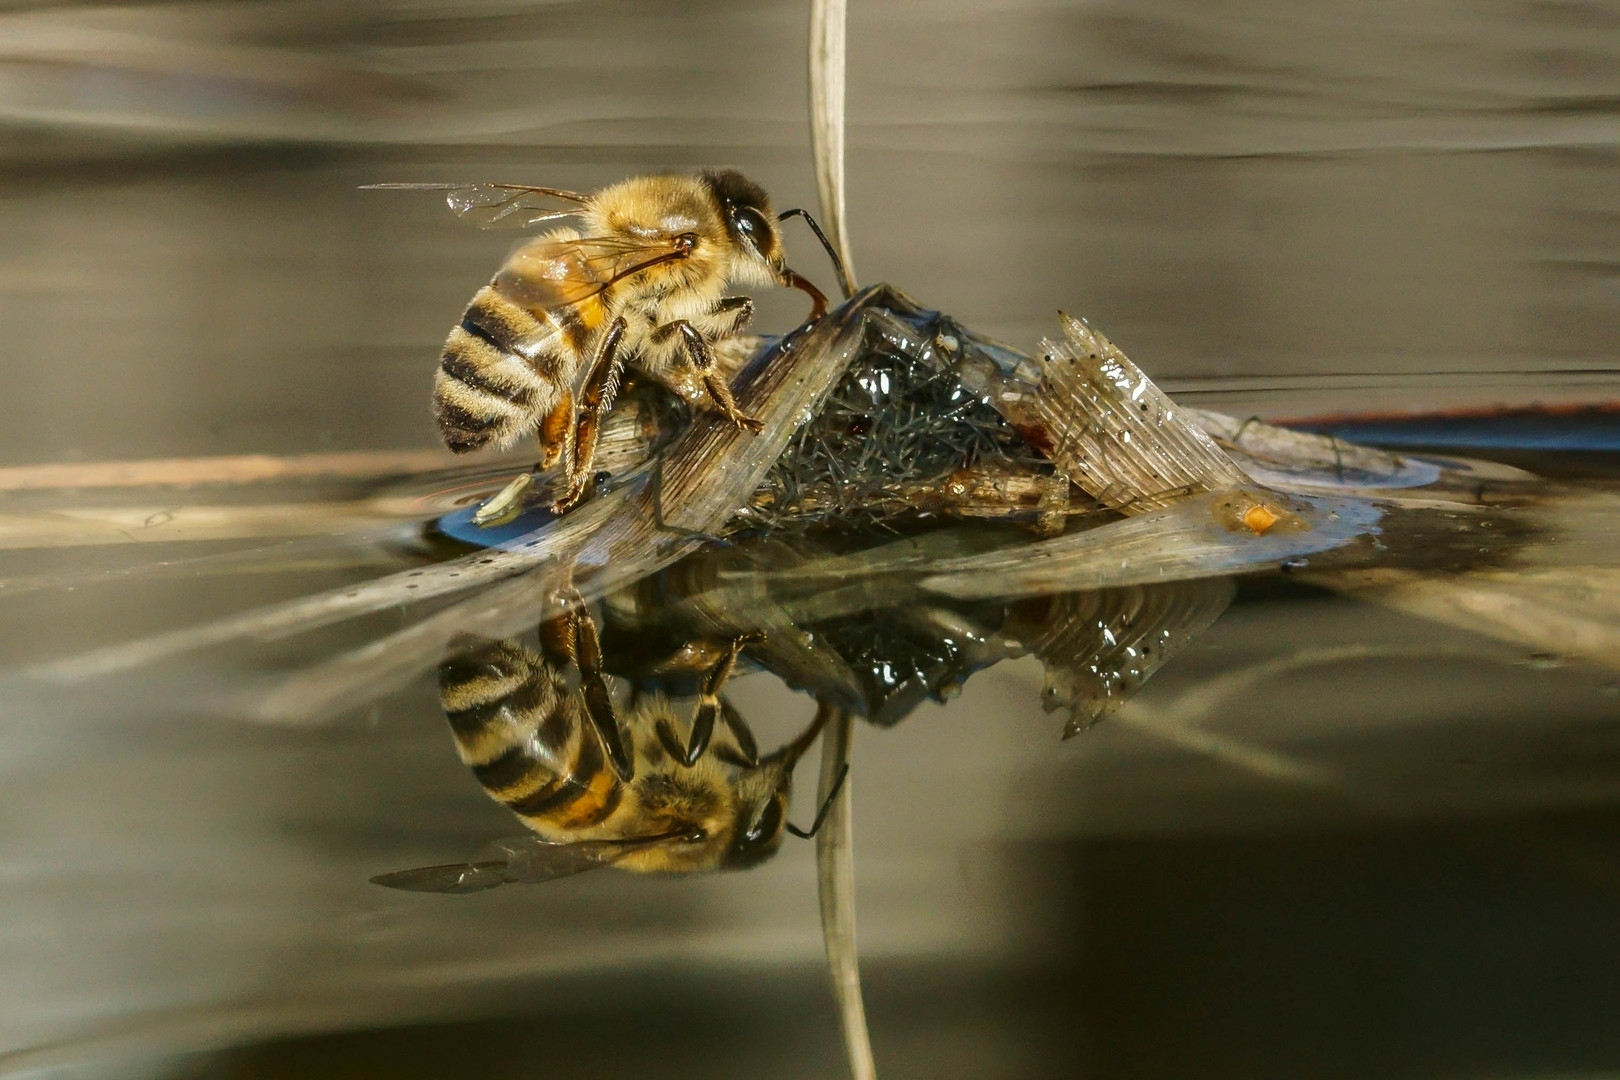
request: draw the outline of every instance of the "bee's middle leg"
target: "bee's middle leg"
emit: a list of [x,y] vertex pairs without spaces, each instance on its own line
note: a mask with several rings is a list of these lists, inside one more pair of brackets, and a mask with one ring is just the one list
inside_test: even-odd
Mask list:
[[757,743],[749,725],[740,712],[726,698],[720,697],[721,719],[731,732],[739,754],[738,762],[744,767],[751,768],[759,764],[759,756]]
[[[763,422],[740,411],[718,364],[712,347],[703,333],[686,320],[682,319],[661,325],[653,331],[652,340],[656,345],[678,334],[693,365],[700,375],[709,398],[718,410],[735,424],[757,433],[763,431]],[[743,322],[752,313],[751,301],[747,306]]]

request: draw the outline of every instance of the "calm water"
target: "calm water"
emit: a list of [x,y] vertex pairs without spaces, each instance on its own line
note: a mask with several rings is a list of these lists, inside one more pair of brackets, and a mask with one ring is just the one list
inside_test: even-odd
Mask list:
[[[0,395],[0,1073],[45,1076],[476,1076],[489,1072],[838,1077],[845,1070],[818,927],[814,846],[796,840],[747,873],[652,879],[613,870],[466,897],[386,892],[371,876],[462,859],[519,828],[458,761],[428,660],[318,710],[286,706],[285,686],[440,609],[448,599],[403,603],[296,635],[252,634],[63,682],[63,664],[451,557],[423,525],[503,481],[520,457],[456,462],[440,451],[425,402],[443,332],[509,244],[456,223],[434,199],[354,190],[379,180],[510,179],[588,189],[649,167],[736,164],[786,204],[814,205],[804,124],[803,11],[796,4],[392,3],[5,5],[0,14],[0,320],[8,394]],[[1561,594],[1587,634],[1566,650],[1429,608],[1350,599],[1300,576],[1257,574],[1110,719],[1063,742],[1064,714],[1043,711],[1041,657],[1015,654],[975,671],[947,706],[926,701],[892,727],[856,723],[851,780],[861,963],[881,1076],[1598,1077],[1620,1072],[1620,656],[1614,645],[1613,510],[1578,500],[1521,513],[1503,567],[1609,566]],[[1056,309],[1087,315],[1182,402],[1265,418],[1618,399],[1620,10],[1611,3],[1473,4],[888,4],[852,2],[850,203],[856,268],[1019,348],[1057,333]],[[741,671],[727,691],[766,751],[793,737],[815,710],[777,666]],[[1039,635],[1042,615],[1012,604],[958,611],[1019,654]],[[1521,467],[1612,481],[1613,458],[1494,451]],[[103,464],[205,458],[208,484]],[[761,328],[781,333],[802,316],[802,296],[762,296]],[[292,471],[260,479],[242,455],[305,456]],[[789,232],[797,266],[831,284],[806,236]],[[791,820],[814,815],[813,761],[802,769]],[[1530,589],[1519,610],[1533,623],[1550,593]],[[857,652],[860,625],[821,631]],[[890,644],[921,633],[872,621]]]

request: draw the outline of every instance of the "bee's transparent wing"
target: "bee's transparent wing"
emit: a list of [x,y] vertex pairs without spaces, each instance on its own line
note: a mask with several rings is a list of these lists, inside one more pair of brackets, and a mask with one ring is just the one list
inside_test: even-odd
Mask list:
[[684,256],[671,235],[644,239],[628,240],[616,237],[587,237],[566,239],[536,238],[518,245],[496,276],[493,287],[502,295],[536,312],[583,302],[622,279],[640,271]]
[[583,211],[589,200],[588,195],[563,189],[494,183],[461,184],[443,183],[380,183],[361,186],[363,190],[433,190],[445,192],[446,201],[453,213],[483,229],[523,229],[545,222],[576,215]]
[[445,893],[468,893],[488,890],[505,884],[542,882],[565,877],[610,864],[642,846],[677,838],[678,834],[663,834],[655,836],[613,840],[592,840],[563,844],[549,843],[531,835],[502,839],[489,844],[472,862],[421,867],[380,875],[371,879],[374,884],[406,891]]

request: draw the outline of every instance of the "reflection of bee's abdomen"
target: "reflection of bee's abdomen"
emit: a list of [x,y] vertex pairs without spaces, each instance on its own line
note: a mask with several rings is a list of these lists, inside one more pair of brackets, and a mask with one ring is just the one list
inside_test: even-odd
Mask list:
[[542,831],[586,829],[603,821],[619,804],[623,789],[605,759],[599,742],[589,725],[580,694],[570,690],[557,671],[538,656],[507,642],[479,640],[465,651],[442,662],[439,671],[441,699],[460,754],[490,796]]
[[434,384],[434,408],[441,435],[450,450],[462,454],[491,444],[510,445],[559,404],[569,386],[588,331],[577,312],[566,308],[534,314],[486,286],[475,295],[460,324],[449,333]]

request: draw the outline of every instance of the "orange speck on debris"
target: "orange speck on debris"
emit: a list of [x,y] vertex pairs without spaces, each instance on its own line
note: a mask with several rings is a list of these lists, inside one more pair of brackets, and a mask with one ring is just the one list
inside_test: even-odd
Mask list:
[[1263,534],[1280,520],[1280,515],[1263,504],[1256,504],[1247,510],[1242,517],[1242,522],[1257,534]]

